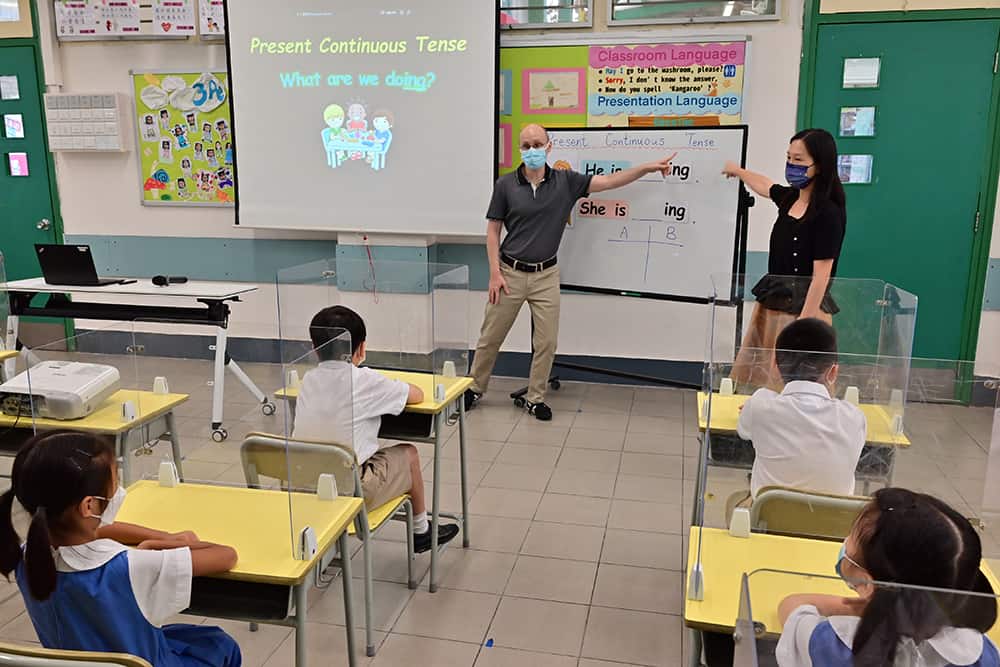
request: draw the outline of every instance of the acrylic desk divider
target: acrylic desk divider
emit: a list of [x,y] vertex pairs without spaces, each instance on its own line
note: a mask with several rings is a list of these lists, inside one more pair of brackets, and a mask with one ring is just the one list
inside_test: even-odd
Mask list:
[[8,332],[8,325],[10,309],[9,296],[6,286],[5,259],[3,253],[0,251],[0,381],[13,376],[16,360],[13,356],[6,356],[16,351],[16,343],[13,339],[12,332]]

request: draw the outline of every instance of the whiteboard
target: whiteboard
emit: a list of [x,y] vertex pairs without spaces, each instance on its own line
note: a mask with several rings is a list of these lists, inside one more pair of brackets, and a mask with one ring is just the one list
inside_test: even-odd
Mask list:
[[655,172],[623,188],[597,193],[576,203],[562,242],[559,258],[562,285],[566,288],[682,300],[705,300],[710,292],[712,273],[737,274],[745,240],[739,225],[740,181],[720,174],[727,159],[744,165],[747,126],[632,129],[595,128],[574,130],[554,129],[549,131],[553,147],[548,160],[554,169],[573,169],[583,173],[606,174],[676,154],[668,177]]

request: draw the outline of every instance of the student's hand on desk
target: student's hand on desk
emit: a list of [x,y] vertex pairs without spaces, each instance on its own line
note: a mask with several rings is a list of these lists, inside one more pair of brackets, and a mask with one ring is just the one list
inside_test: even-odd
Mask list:
[[501,289],[505,294],[509,295],[509,289],[502,273],[491,274],[489,285],[489,303],[495,305],[499,303]]

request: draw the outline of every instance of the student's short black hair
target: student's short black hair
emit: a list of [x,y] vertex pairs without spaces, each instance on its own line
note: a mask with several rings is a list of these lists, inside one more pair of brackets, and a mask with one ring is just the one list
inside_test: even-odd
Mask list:
[[775,343],[775,359],[782,378],[786,382],[801,380],[819,382],[824,375],[837,361],[837,342],[835,330],[832,326],[821,320],[813,318],[804,318],[793,322],[780,332]]
[[366,339],[366,329],[364,321],[356,312],[344,306],[337,305],[325,308],[317,313],[311,320],[309,329],[312,343],[320,358],[325,361],[333,358],[333,345],[327,344],[345,331],[349,333],[351,340],[351,350],[352,356]]

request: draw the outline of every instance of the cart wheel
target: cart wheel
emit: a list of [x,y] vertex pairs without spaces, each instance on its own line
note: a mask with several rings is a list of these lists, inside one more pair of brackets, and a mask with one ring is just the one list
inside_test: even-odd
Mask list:
[[523,408],[526,406],[526,402],[524,398],[520,397],[514,399],[514,405],[519,408]]
[[262,404],[261,408],[263,415],[268,416],[273,416],[276,412],[276,404],[266,401]]
[[215,442],[220,443],[228,438],[228,431],[224,428],[220,428],[213,430],[211,438]]
[[560,380],[556,379],[552,379],[549,383],[550,387],[554,390],[557,391],[561,388],[561,384]]

